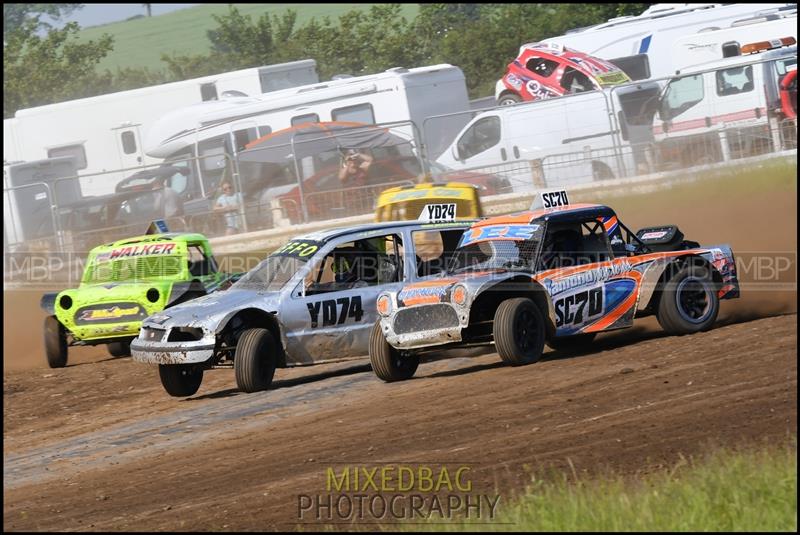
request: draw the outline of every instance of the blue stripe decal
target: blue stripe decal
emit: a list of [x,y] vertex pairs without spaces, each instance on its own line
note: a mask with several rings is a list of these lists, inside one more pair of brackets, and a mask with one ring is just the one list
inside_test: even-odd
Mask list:
[[638,53],[641,54],[646,53],[649,47],[651,41],[652,35],[652,34],[644,38],[641,42],[640,47]]

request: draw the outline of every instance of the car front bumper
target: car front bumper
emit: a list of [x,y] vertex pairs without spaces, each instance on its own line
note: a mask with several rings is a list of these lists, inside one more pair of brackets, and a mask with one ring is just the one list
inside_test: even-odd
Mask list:
[[468,325],[469,311],[466,309],[459,309],[447,303],[437,303],[435,304],[421,305],[399,309],[381,320],[381,327],[388,343],[398,349],[414,349],[447,344],[462,341],[462,329]]
[[200,340],[186,341],[167,341],[170,330],[151,326],[145,326],[131,344],[131,354],[134,361],[151,364],[189,364],[204,363],[214,356],[216,341],[213,333],[206,333]]

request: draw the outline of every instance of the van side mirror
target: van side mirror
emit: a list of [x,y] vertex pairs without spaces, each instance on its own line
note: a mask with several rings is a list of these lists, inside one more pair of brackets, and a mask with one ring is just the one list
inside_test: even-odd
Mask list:
[[459,156],[458,149],[456,144],[453,144],[451,148],[451,154],[456,161],[461,161],[461,159]]

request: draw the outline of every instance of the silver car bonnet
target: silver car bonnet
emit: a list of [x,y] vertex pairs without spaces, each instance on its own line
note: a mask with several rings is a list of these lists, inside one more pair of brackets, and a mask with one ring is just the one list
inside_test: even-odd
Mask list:
[[227,319],[240,310],[246,308],[256,308],[270,312],[278,311],[278,305],[281,296],[280,292],[263,292],[246,289],[231,288],[227,290],[210,294],[167,309],[144,320],[143,325],[150,325],[162,328],[190,326],[203,326],[211,331],[215,331],[226,323]]

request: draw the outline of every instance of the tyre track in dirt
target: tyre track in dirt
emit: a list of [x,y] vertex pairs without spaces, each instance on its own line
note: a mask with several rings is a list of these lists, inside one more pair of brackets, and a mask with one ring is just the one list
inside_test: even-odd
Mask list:
[[[609,467],[624,473],[647,472],[718,445],[736,447],[765,442],[784,443],[796,434],[796,314],[727,325],[691,336],[669,337],[655,330],[651,322],[630,332],[601,335],[590,352],[572,354],[548,352],[540,363],[519,368],[502,365],[496,354],[423,363],[415,378],[402,384],[383,384],[356,362],[346,373],[289,379],[291,386],[253,395],[233,394],[225,377],[190,402],[173,401],[173,411],[140,422],[134,410],[127,417],[132,427],[207,413],[207,418],[193,421],[191,430],[154,438],[141,449],[132,446],[147,438],[121,426],[102,431],[102,435],[132,437],[130,454],[79,458],[80,466],[68,468],[63,461],[37,467],[34,462],[5,458],[7,472],[17,462],[21,470],[6,476],[5,529],[288,529],[297,522],[296,495],[324,489],[323,468],[333,463],[379,461],[472,464],[476,488],[495,489],[508,498],[529,483],[528,468],[558,467],[591,474]],[[83,434],[38,449],[57,457],[59,447],[88,438]],[[102,442],[89,447],[107,454],[114,449]],[[146,398],[165,395],[154,390]],[[171,438],[180,434],[180,445]]]

